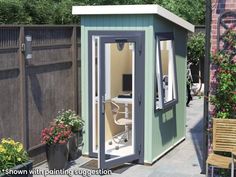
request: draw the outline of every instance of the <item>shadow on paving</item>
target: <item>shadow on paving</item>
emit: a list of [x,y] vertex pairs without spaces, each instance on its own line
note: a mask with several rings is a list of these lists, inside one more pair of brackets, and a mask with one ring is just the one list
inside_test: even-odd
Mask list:
[[202,171],[203,171],[205,167],[203,167],[203,152],[204,154],[203,149],[203,116],[200,120],[194,127],[190,129],[190,133],[191,135],[192,141],[194,145],[195,150],[198,160],[201,170]]

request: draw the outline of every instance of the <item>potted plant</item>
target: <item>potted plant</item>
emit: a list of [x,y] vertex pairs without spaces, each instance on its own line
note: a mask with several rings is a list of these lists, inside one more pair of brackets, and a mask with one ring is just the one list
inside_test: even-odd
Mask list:
[[56,123],[58,124],[62,123],[66,125],[71,127],[71,130],[73,134],[70,139],[69,142],[69,155],[68,159],[69,161],[77,159],[79,156],[79,152],[78,148],[82,141],[82,128],[84,124],[84,121],[73,111],[69,109],[69,110],[64,111],[64,110],[58,112],[58,114],[55,120]]
[[[4,177],[15,176],[17,172],[22,172],[21,177],[29,177],[33,176],[28,172],[31,170],[32,170],[32,161],[30,161],[27,153],[24,149],[22,143],[18,142],[16,142],[12,139],[8,138],[9,139],[4,139],[4,137],[1,141],[0,146],[0,177]],[[14,170],[14,174],[13,172]]]
[[42,143],[46,144],[46,155],[49,169],[51,170],[56,169],[65,169],[67,165],[68,159],[68,143],[69,139],[71,136],[72,135],[70,127],[62,123],[58,123],[60,124],[52,124],[47,128],[43,129],[41,133],[42,141]]

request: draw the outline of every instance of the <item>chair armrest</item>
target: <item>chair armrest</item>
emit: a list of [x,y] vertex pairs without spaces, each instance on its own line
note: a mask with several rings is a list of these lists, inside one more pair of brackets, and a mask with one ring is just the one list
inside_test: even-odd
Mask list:
[[126,112],[122,112],[124,111],[120,112],[117,113],[121,114],[126,114]]
[[128,114],[126,113],[130,114],[133,112],[127,112],[123,111],[125,112],[122,111],[117,113],[122,114]]

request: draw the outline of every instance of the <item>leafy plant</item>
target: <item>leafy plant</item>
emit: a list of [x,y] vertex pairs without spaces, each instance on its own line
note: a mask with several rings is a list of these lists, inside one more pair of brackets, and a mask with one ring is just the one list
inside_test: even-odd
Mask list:
[[112,0],[114,1],[106,0],[82,0],[79,2],[82,2],[87,5],[110,5],[129,4],[157,4],[167,9],[177,15],[194,24],[204,24],[205,18],[205,1],[203,0],[197,0],[193,1],[187,0]]
[[65,125],[61,123],[57,124],[53,124],[51,125],[47,128],[43,129],[41,133],[42,143],[45,144],[51,145],[52,144],[63,144],[67,143],[72,134],[70,127]]
[[133,4],[158,4],[169,10],[177,15],[194,24],[204,24],[205,12],[205,0],[197,0],[193,1],[187,0],[112,0],[114,1],[106,0],[32,0],[0,0],[0,24],[48,24],[79,24],[79,16],[71,15],[71,9],[72,5],[110,5]]
[[72,15],[72,11],[71,10],[72,6],[77,5],[79,4],[74,1],[75,0],[68,0],[64,1],[64,0],[55,4],[55,10],[53,18],[54,22],[54,24],[79,24],[80,18],[78,15]]
[[4,172],[4,170],[9,169],[13,167],[26,162],[29,160],[27,152],[24,149],[22,143],[18,142],[16,142],[12,139],[4,139],[4,137],[1,141],[0,146],[0,175],[2,171],[3,174]]
[[25,13],[27,13],[30,17],[32,21],[33,24],[53,24],[54,20],[53,17],[55,13],[55,5],[52,0],[33,0],[35,1],[24,0],[24,4]]
[[64,110],[58,112],[58,114],[55,120],[56,123],[59,124],[57,123],[62,123],[66,125],[71,127],[72,132],[75,133],[79,131],[79,129],[83,127],[84,123],[84,121],[73,111],[69,109],[69,110],[64,111]]
[[169,10],[177,15],[194,24],[204,24],[205,18],[205,1],[203,0],[197,0],[193,1],[187,0],[155,0],[155,2],[156,2],[165,8]]
[[236,62],[235,58],[236,52],[236,33],[232,29],[228,29],[230,30],[227,30],[223,37],[224,44],[222,49],[215,53],[212,57],[212,62],[215,66],[217,68],[215,72],[216,86],[215,90],[213,95],[211,96],[210,101],[214,106],[213,116],[219,118],[236,118]]
[[31,18],[27,13],[25,10],[24,5],[24,3],[20,0],[0,0],[0,24],[23,24],[21,23],[27,24],[32,22]]
[[188,62],[190,62],[196,65],[199,63],[200,59],[204,57],[205,53],[205,34],[201,32],[196,34],[195,34],[190,37],[187,43],[187,54]]

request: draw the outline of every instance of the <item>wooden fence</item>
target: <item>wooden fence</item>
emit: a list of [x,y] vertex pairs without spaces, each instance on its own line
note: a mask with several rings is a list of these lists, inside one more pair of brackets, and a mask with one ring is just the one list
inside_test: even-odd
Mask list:
[[[18,141],[23,142],[30,155],[37,163],[45,159],[44,147],[41,143],[40,135],[43,128],[48,126],[50,121],[54,119],[58,111],[64,109],[73,109],[80,115],[80,27],[76,26],[51,26],[0,26],[0,138],[5,137],[11,137]],[[23,50],[23,45],[26,35],[32,36],[32,59],[26,59]]]

